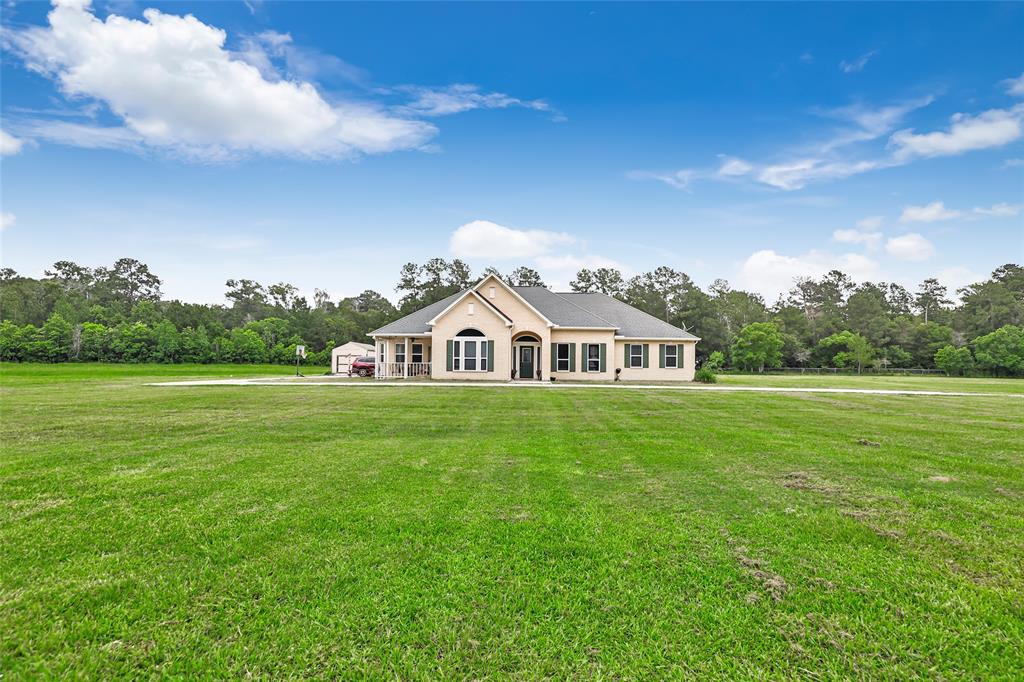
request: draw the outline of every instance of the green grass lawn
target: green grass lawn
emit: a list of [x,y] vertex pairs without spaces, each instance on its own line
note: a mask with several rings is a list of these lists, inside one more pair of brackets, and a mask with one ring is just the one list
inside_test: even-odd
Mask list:
[[718,383],[724,385],[788,387],[801,387],[885,389],[990,393],[1012,393],[1024,395],[1024,379],[945,377],[947,376],[922,376],[842,375],[786,374],[741,375],[719,374]]
[[593,678],[1016,678],[1024,666],[1024,401],[1016,397],[944,397],[596,390],[503,390],[485,387],[357,390],[275,386],[150,388],[142,383],[173,377],[288,374],[288,367],[3,366],[0,373],[0,672],[7,679],[47,677],[184,677]]

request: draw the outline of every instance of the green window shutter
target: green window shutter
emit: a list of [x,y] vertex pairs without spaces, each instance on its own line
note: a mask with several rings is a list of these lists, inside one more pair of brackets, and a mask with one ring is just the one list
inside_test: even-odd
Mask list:
[[576,368],[575,358],[576,352],[576,343],[569,343],[569,372],[575,372]]
[[453,340],[447,340],[447,360],[446,367],[449,372],[453,371],[453,358],[454,350],[453,348],[454,344]]
[[630,352],[631,344],[627,343],[623,345],[625,350],[624,357],[624,367],[629,369],[630,365]]
[[666,348],[666,344],[659,344],[659,368],[664,370],[665,366]]
[[683,362],[684,354],[684,345],[680,343],[677,347],[677,368],[682,369],[684,366],[684,360]]
[[550,351],[551,359],[550,357],[551,372],[553,373],[557,371],[557,344],[552,343],[550,346]]
[[649,344],[642,344],[642,368],[649,368]]
[[495,363],[494,358],[494,350],[495,342],[492,340],[487,340],[487,372],[493,372]]
[[606,372],[606,344],[602,343],[599,347],[599,368],[602,373]]
[[580,358],[581,362],[581,372],[587,373],[588,369],[588,352],[589,344],[580,344],[581,348]]

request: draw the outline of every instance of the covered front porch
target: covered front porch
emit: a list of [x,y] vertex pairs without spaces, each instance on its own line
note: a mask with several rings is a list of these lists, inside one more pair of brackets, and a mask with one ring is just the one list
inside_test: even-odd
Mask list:
[[431,375],[432,361],[432,344],[429,336],[401,336],[374,337],[377,355],[374,377],[378,379],[403,378],[416,378],[429,379]]

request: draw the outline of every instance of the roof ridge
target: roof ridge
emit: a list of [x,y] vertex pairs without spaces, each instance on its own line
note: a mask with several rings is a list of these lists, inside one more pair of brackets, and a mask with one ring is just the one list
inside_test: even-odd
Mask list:
[[[557,296],[571,305],[601,320],[606,323],[611,327],[617,330],[621,327],[611,322],[594,312],[576,304],[567,298],[561,293],[551,291],[553,295]],[[578,293],[577,291],[572,293]]]

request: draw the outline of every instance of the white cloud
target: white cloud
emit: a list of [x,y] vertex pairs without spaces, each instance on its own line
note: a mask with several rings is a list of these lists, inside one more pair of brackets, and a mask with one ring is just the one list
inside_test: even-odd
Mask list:
[[697,172],[691,169],[684,169],[674,172],[632,171],[627,174],[627,177],[634,180],[656,180],[676,189],[688,191],[690,184],[697,176]]
[[4,130],[0,129],[0,156],[14,155],[20,152],[24,145],[24,141],[10,134]]
[[134,138],[137,143],[200,158],[220,158],[226,155],[250,152],[322,158],[339,158],[361,153],[378,153],[422,147],[436,132],[434,125],[389,113],[375,105],[357,101],[327,102],[310,82],[291,80],[269,81],[256,67],[224,49],[226,31],[204,24],[192,16],[168,15],[152,8],[144,11],[145,22],[111,14],[102,22],[91,13],[88,0],[58,0],[49,15],[49,26],[7,32],[5,39],[31,69],[55,79],[68,98],[90,97],[103,102],[124,122],[124,130],[115,135]]
[[869,216],[857,222],[857,227],[862,230],[868,231],[877,230],[883,224],[884,218],[881,216]]
[[1006,79],[1001,82],[1006,88],[1007,94],[1018,96],[1024,96],[1024,72],[1019,77]]
[[141,152],[144,147],[142,137],[126,127],[102,126],[49,119],[32,119],[17,123],[18,130],[30,138],[91,149],[109,149],[134,152]]
[[17,219],[15,214],[8,212],[0,213],[0,230],[5,230],[15,225]]
[[1011,158],[1004,161],[1002,168],[1004,169],[1024,166],[1024,158]]
[[788,256],[769,249],[755,252],[740,265],[737,280],[739,287],[763,295],[767,301],[774,301],[779,295],[789,291],[798,277],[820,277],[833,269],[839,269],[857,280],[871,279],[878,271],[878,262],[859,254],[850,253],[837,255],[819,251],[813,251],[797,256]]
[[891,136],[889,146],[894,149],[894,156],[897,160],[906,161],[914,157],[927,157],[957,155],[970,151],[1003,146],[1020,138],[1022,134],[1022,120],[1024,116],[1024,105],[1017,105],[1009,109],[992,109],[973,116],[959,113],[953,116],[948,130],[916,135],[911,129],[898,131]]
[[450,240],[450,250],[456,257],[472,259],[506,260],[538,257],[547,254],[556,246],[575,243],[576,239],[569,234],[540,230],[523,230],[507,227],[485,220],[476,220],[458,227],[452,234]]
[[942,201],[936,201],[923,206],[905,206],[899,219],[900,223],[921,222],[927,223],[953,219],[961,217],[962,213],[956,210],[947,209]]
[[840,62],[839,68],[845,73],[853,73],[861,71],[875,54],[877,54],[877,50],[872,50],[849,62],[844,60]]
[[756,177],[760,182],[784,190],[798,190],[815,181],[841,179],[881,167],[878,161],[847,162],[808,158],[764,167]]
[[281,80],[277,65],[281,64],[282,69],[289,79],[302,81],[340,80],[363,85],[369,81],[369,75],[365,70],[348,63],[335,56],[322,53],[317,50],[295,44],[290,34],[268,30],[242,39],[242,49],[237,53],[238,57],[258,68],[263,76],[270,81]]
[[840,229],[833,232],[833,239],[839,243],[863,244],[870,249],[876,249],[880,243],[883,236],[882,233],[875,231],[863,231],[855,229]]
[[749,173],[754,169],[753,165],[739,158],[727,157],[723,157],[723,161],[717,172],[718,176],[731,177],[742,176]]
[[911,233],[891,238],[886,243],[886,251],[892,256],[901,260],[914,261],[923,261],[931,257],[935,251],[934,247],[928,240],[918,233]]
[[559,271],[572,274],[582,268],[610,268],[617,269],[625,275],[631,271],[628,267],[612,259],[597,255],[584,254],[584,255],[541,256],[535,259],[535,263],[541,268],[547,271]]
[[960,300],[956,292],[960,288],[979,282],[986,280],[989,276],[985,273],[976,272],[965,266],[952,266],[941,269],[934,276],[944,285],[948,287],[949,296],[956,304]]
[[990,207],[975,207],[972,212],[982,216],[993,217],[1012,217],[1019,214],[1021,207],[1020,205],[1013,205],[1003,202],[995,204]]
[[545,100],[525,100],[502,93],[494,92],[481,92],[479,86],[471,84],[455,84],[442,88],[431,88],[416,86],[401,86],[395,89],[413,96],[413,100],[397,109],[413,115],[430,116],[438,116],[449,115],[477,109],[496,109],[512,107],[522,107],[547,112],[553,111],[551,107]]

